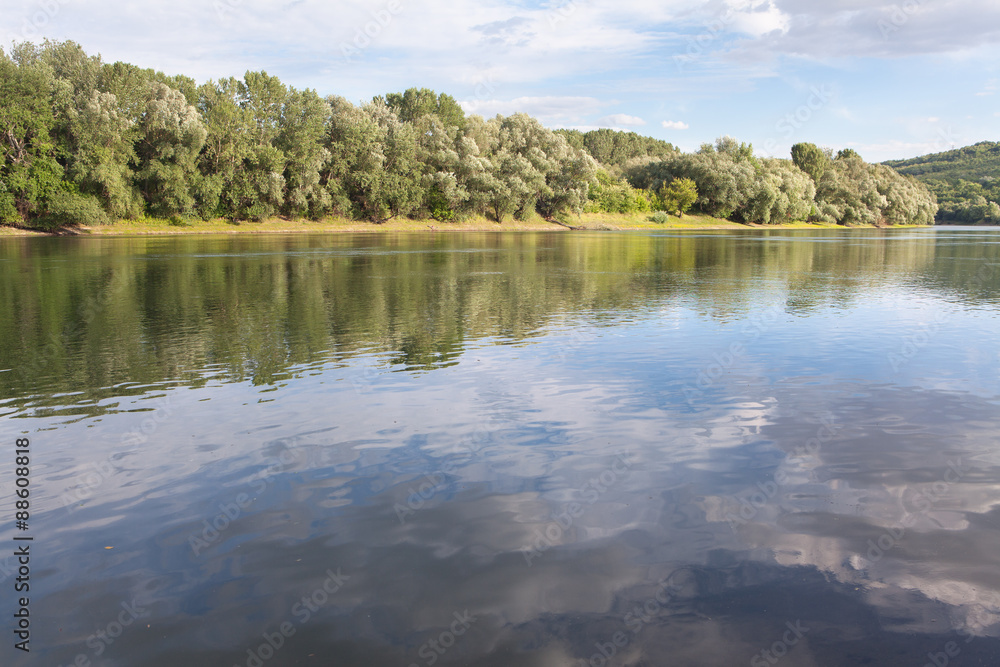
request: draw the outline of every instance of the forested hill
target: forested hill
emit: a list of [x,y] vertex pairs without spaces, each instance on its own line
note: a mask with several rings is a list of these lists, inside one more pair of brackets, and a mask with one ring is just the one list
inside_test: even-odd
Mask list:
[[377,97],[363,104],[292,87],[261,71],[199,84],[184,75],[170,75],[120,62],[108,64],[73,42],[20,43],[0,53],[0,224],[40,228],[104,224],[149,216],[180,222],[193,217],[253,222],[275,217],[320,219],[337,215],[378,224],[396,216],[445,221],[484,215],[496,221],[539,216],[554,221],[582,212],[651,213],[657,222],[690,209],[744,223],[765,224],[812,220],[849,225],[930,224],[937,209],[932,195],[922,184],[883,165],[868,164],[850,149],[836,154],[805,143],[794,146],[792,160],[756,158],[752,146],[726,136],[687,155],[666,142],[628,132],[551,130],[523,112],[489,119],[467,115],[454,97],[418,87]]
[[977,223],[1000,224],[1000,143],[986,141],[962,148],[906,160],[889,161],[885,163],[901,173],[913,176],[925,184],[936,194],[939,203],[938,222],[954,224],[973,224]]

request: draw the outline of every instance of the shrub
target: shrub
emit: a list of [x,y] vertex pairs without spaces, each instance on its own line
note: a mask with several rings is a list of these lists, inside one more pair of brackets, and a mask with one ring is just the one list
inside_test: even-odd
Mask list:
[[83,225],[88,226],[110,224],[111,221],[95,197],[67,191],[57,191],[49,200],[47,206],[47,212],[36,221],[36,226],[49,229],[65,226]]

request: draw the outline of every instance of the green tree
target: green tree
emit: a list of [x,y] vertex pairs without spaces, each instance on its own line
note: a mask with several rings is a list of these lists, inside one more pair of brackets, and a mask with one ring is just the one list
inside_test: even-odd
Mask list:
[[793,163],[800,169],[806,173],[813,179],[814,183],[819,183],[830,162],[828,157],[824,151],[814,144],[810,143],[798,143],[792,146],[791,155]]
[[659,194],[665,210],[673,212],[679,217],[683,217],[683,214],[698,200],[698,193],[695,181],[689,178],[676,178],[667,185],[662,185]]
[[145,110],[139,122],[140,136],[136,146],[137,168],[135,177],[150,212],[155,215],[167,217],[177,214],[188,215],[194,211],[195,201],[193,186],[198,178],[198,160],[208,133],[196,108],[190,105],[182,93],[162,83],[146,83],[147,95]]
[[422,192],[419,187],[419,171],[416,156],[416,138],[413,124],[403,123],[385,103],[377,100],[360,108],[341,98],[332,98],[330,102],[332,110],[329,139],[330,160],[327,169],[327,180],[334,200],[347,203],[356,216],[377,223],[382,223],[394,217],[410,213],[420,204]]
[[0,50],[0,171],[0,224],[17,225],[31,225],[52,206],[54,195],[68,186],[63,181],[63,168],[55,158],[56,147],[51,134],[55,125],[51,104],[52,91],[55,84],[51,71],[34,63],[19,66]]
[[247,72],[243,80],[231,78],[205,84],[199,90],[199,107],[205,119],[208,134],[200,165],[203,176],[197,187],[199,210],[203,216],[222,215],[235,220],[262,220],[275,214],[283,206],[285,184],[284,179],[285,159],[283,153],[273,143],[278,135],[287,89],[277,79],[262,72]]
[[284,208],[286,213],[292,217],[304,216],[317,219],[330,212],[333,200],[324,182],[324,171],[332,155],[325,145],[331,113],[330,105],[314,91],[290,89],[282,110],[275,144],[284,156]]
[[[411,88],[401,93],[391,93],[385,96],[384,103],[393,110],[401,122],[413,122],[424,116],[431,115],[436,116],[445,128],[460,127],[464,124],[465,114],[458,102],[451,96],[443,93],[439,95],[432,90],[424,88]],[[381,98],[375,98],[374,102],[379,102]]]

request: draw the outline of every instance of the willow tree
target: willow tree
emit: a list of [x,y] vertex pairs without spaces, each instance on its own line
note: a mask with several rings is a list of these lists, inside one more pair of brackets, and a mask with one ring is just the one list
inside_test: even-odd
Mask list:
[[198,159],[207,137],[208,133],[196,108],[190,104],[182,93],[162,83],[149,83],[145,111],[139,123],[140,135],[136,148],[138,166],[135,177],[150,212],[165,217],[177,214],[186,215],[193,213],[196,204],[193,187],[198,177]]
[[281,113],[275,144],[284,155],[284,210],[291,217],[306,217],[317,219],[330,212],[332,207],[332,198],[324,182],[323,173],[332,155],[325,145],[331,114],[330,105],[314,91],[290,89]]
[[56,123],[51,108],[52,92],[55,82],[50,69],[31,64],[20,67],[0,49],[0,223],[14,225],[33,225],[57,203],[63,201],[64,197],[56,197],[56,192],[65,191],[63,168],[55,158],[56,147],[52,135]]
[[277,79],[264,73],[247,72],[243,80],[231,78],[205,84],[199,90],[199,108],[205,120],[208,134],[200,162],[202,177],[197,185],[200,212],[206,217],[220,215],[237,220],[243,219],[260,220],[275,214],[283,205],[284,185],[284,155],[272,144],[278,134],[282,108],[287,91]]
[[328,185],[334,198],[348,203],[356,217],[379,223],[412,212],[420,203],[419,176],[416,154],[416,139],[413,124],[403,124],[396,115],[384,102],[376,101],[359,108],[342,98],[330,98],[331,114],[329,138],[330,160],[327,167]]

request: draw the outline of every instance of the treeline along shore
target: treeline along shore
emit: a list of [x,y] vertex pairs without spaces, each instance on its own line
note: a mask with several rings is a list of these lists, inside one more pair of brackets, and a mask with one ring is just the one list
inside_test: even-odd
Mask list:
[[758,158],[750,145],[725,137],[685,154],[669,143],[630,132],[550,130],[526,113],[488,119],[466,114],[453,97],[418,88],[378,97],[360,107],[340,97],[290,87],[263,71],[197,85],[194,79],[89,56],[76,42],[19,43],[0,53],[0,224],[24,229],[57,230],[157,219],[184,226],[195,220],[257,221],[345,219],[378,225],[394,219],[424,220],[441,227],[483,217],[496,223],[543,220],[568,225],[580,214],[617,215],[662,223],[690,212],[738,223],[771,225],[801,222],[847,225],[933,225],[938,203],[926,186],[884,165],[868,164],[850,148],[836,153],[804,142],[793,147],[791,159]]

